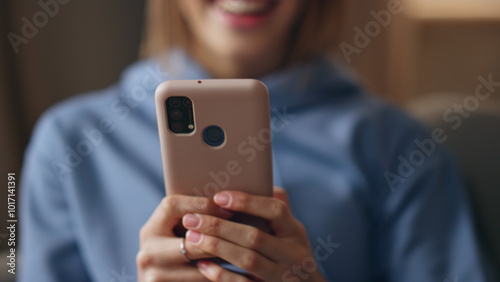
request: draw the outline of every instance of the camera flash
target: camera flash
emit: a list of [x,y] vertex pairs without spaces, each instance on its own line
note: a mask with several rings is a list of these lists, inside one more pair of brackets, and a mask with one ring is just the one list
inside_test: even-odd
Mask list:
[[193,124],[189,124],[188,127],[189,129],[193,129],[194,127],[194,125]]

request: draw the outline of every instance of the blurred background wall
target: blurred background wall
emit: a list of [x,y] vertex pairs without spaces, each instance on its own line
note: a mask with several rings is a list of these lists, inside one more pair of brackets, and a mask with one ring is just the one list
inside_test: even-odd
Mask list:
[[[372,92],[410,111],[433,127],[443,123],[442,114],[457,103],[461,104],[476,91],[479,76],[487,77],[491,75],[495,81],[500,81],[500,0],[445,0],[437,1],[353,0],[348,3],[349,9],[338,60],[350,66]],[[144,0],[58,0],[59,10],[45,18],[39,14],[44,11],[37,0],[2,0],[0,4],[0,32],[2,36],[0,47],[0,168],[3,176],[10,170],[19,173],[23,152],[35,122],[42,112],[55,103],[76,94],[105,87],[117,81],[122,70],[136,59],[143,25]],[[494,135],[500,130],[499,123],[479,121],[467,118],[468,125],[459,131],[453,131],[456,140],[466,140],[460,144],[448,143],[460,161],[465,179],[482,179],[482,185],[470,184],[469,188],[483,244],[491,261],[500,268],[500,226],[492,221],[500,215],[498,207],[500,184],[499,150]],[[27,42],[19,45],[17,53],[8,36],[11,32],[22,36],[26,17],[31,23],[36,14],[41,25]],[[484,109],[493,120],[500,111],[498,104],[500,88],[483,102],[472,112],[476,115]],[[0,197],[1,206],[0,221],[5,222],[5,194],[2,190]],[[481,132],[472,132],[465,129],[470,127]],[[5,247],[5,239],[0,245]]]
[[[31,131],[39,116],[49,107],[57,102],[77,94],[106,87],[116,82],[122,70],[128,65],[136,60],[142,29],[144,1],[134,0],[59,0],[55,1],[43,0],[43,3],[58,3],[58,10],[52,7],[53,15],[48,15],[37,0],[1,0],[0,5],[0,109],[0,170],[4,178],[8,172],[16,172],[19,180],[23,151],[29,140]],[[6,188],[0,192],[0,217],[2,229],[0,233],[0,245],[2,249],[6,247],[6,240],[2,240],[7,213],[7,193]],[[23,33],[29,35],[28,42],[13,46],[9,37],[11,32],[24,37]],[[39,15],[36,20],[41,27],[26,28],[25,19],[32,23],[34,15]]]

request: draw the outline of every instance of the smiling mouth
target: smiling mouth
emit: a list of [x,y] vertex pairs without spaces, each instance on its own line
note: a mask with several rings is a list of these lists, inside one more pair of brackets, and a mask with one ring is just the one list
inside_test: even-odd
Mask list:
[[270,12],[277,6],[278,0],[211,0],[222,12],[237,15],[262,15],[266,14]]

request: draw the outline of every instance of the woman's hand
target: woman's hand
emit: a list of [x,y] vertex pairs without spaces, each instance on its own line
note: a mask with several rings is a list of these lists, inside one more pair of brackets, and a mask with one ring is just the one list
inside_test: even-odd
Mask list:
[[[165,197],[149,219],[147,223],[142,227],[140,234],[140,249],[136,258],[138,270],[138,281],[150,282],[157,281],[208,281],[197,268],[188,262],[180,252],[180,244],[183,239],[175,236],[173,231],[184,215],[191,213],[196,213],[210,215],[216,217],[228,218],[232,216],[232,213],[214,204],[212,199],[200,197],[180,196],[175,195]],[[185,244],[185,249],[190,260],[212,257],[214,257],[189,244]]]
[[[190,250],[197,249],[197,253],[204,252],[223,259],[265,281],[325,281],[317,268],[309,274],[303,270],[297,273],[297,269],[307,259],[315,261],[307,237],[305,229],[298,220],[294,218],[286,202],[286,196],[284,190],[275,188],[275,198],[250,195],[242,192],[232,191],[225,191],[215,195],[214,201],[218,206],[231,211],[244,213],[260,217],[268,220],[275,235],[266,233],[254,227],[199,213],[188,213],[183,218],[183,225],[189,230],[186,236],[186,245],[190,247]],[[252,281],[241,275],[233,273],[208,260],[201,260],[197,263],[201,273],[211,281]]]

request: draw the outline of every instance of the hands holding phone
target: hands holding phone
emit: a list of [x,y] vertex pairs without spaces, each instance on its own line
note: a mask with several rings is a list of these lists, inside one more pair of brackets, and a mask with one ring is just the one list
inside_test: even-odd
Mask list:
[[[298,220],[294,218],[287,204],[285,190],[275,187],[274,198],[254,195],[236,191],[226,191],[216,194],[213,199],[179,195],[167,196],[161,203],[141,230],[140,237],[140,250],[137,256],[138,273],[139,281],[260,281],[326,281],[318,270],[311,273],[298,272],[294,270],[307,258],[314,258],[304,228]],[[269,223],[274,235],[266,233],[254,227],[227,220],[232,216],[233,212],[241,212],[266,219]],[[176,237],[173,230],[180,220],[187,230],[185,244],[187,255],[191,260],[199,260],[196,265],[189,263],[179,251],[182,238]],[[204,259],[215,257],[221,258],[253,275],[253,279],[228,271],[212,261]]]
[[[293,216],[288,206],[284,189],[271,190],[273,179],[273,161],[272,157],[269,92],[262,82],[252,79],[208,79],[203,80],[169,80],[159,85],[156,91],[155,99],[167,197],[162,202],[142,229],[140,236],[140,249],[137,259],[139,281],[250,281],[254,280],[275,281],[324,281],[317,268],[308,268],[312,272],[306,273],[299,268],[305,261],[315,262],[304,227]],[[214,262],[211,258],[219,258],[250,273],[240,274],[231,272]],[[174,232],[181,222],[187,232],[185,238],[179,238]],[[238,187],[240,191],[228,191],[225,187]],[[199,195],[208,197],[195,197],[187,195]],[[269,234],[253,225],[262,227]],[[213,199],[207,198],[216,193]]]

